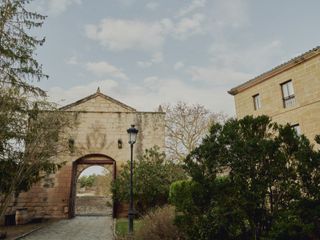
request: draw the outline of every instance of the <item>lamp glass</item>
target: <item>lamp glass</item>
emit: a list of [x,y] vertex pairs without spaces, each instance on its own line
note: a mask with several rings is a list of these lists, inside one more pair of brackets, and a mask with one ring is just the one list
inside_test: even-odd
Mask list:
[[136,141],[138,131],[135,127],[134,125],[130,125],[132,126],[127,130],[129,137],[129,144],[134,144]]
[[136,135],[138,134],[134,133],[129,133],[129,142],[130,144],[134,144],[136,141]]

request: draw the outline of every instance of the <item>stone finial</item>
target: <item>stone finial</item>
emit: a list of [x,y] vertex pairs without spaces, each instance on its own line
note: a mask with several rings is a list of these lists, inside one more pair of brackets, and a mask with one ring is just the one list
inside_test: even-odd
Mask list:
[[163,112],[162,106],[160,105],[159,104],[158,112]]
[[100,93],[100,87],[98,87],[96,93]]

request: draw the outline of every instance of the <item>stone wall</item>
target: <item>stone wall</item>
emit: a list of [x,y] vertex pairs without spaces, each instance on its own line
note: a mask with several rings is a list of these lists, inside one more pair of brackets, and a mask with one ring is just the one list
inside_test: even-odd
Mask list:
[[[158,145],[162,151],[164,147],[164,131],[165,125],[164,120],[165,114],[161,112],[136,112],[135,110],[120,103],[117,109],[117,102],[111,101],[98,92],[87,101],[80,102],[64,109],[73,118],[74,124],[74,128],[65,132],[66,136],[69,141],[61,144],[73,145],[67,153],[59,154],[54,161],[60,162],[64,161],[67,163],[55,174],[49,176],[41,182],[35,185],[28,193],[21,193],[14,208],[27,207],[30,217],[59,218],[67,218],[70,210],[69,205],[71,194],[72,166],[74,161],[86,155],[97,153],[106,155],[115,161],[118,168],[130,158],[130,147],[128,143],[128,138],[127,129],[134,123],[139,131],[136,144],[134,146],[134,158],[143,153],[145,149]],[[116,108],[117,112],[111,111]]]
[[[299,124],[302,132],[304,134],[312,141],[315,135],[320,133],[320,57],[318,54],[317,56],[301,63],[262,82],[251,87],[235,95],[235,101],[237,117],[242,118],[246,115],[253,115],[255,116],[265,114],[271,116],[273,120],[283,124],[288,123],[292,125]],[[292,80],[295,96],[296,104],[292,107],[284,108],[283,103],[280,83],[281,84],[289,80]],[[261,103],[261,108],[257,110],[254,109],[253,96],[260,93]]]
[[75,104],[69,107],[67,111],[90,111],[117,112],[129,112],[135,109],[120,103],[113,99],[109,99],[106,95],[100,94],[95,97],[89,99],[85,101],[80,104]]
[[76,215],[89,216],[104,216],[108,215],[111,216],[112,214],[112,206],[109,204],[113,201],[110,198],[102,196],[77,196],[76,199]]

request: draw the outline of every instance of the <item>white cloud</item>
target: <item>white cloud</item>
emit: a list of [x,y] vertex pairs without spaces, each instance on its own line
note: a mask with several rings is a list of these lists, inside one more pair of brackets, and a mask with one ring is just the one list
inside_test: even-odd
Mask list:
[[156,52],[160,51],[169,35],[182,40],[195,34],[202,33],[203,31],[202,25],[205,19],[204,14],[195,14],[190,17],[185,17],[180,19],[174,23],[171,19],[167,18],[152,22],[137,20],[116,19],[112,18],[103,19],[97,24],[89,24],[85,26],[85,33],[88,38],[97,41],[103,46],[110,50],[119,51],[131,49],[138,50],[142,50],[150,52]]
[[158,8],[159,4],[156,2],[149,2],[146,4],[146,8],[152,10],[154,10]]
[[107,80],[94,81],[88,84],[84,85],[79,85],[72,87],[68,89],[65,89],[61,87],[54,87],[50,88],[48,92],[49,100],[50,100],[56,103],[61,106],[66,105],[70,103],[92,94],[96,92],[97,88],[99,87],[102,92],[107,94],[114,91],[118,86],[118,84],[116,81],[107,79]]
[[281,57],[282,51],[282,42],[278,40],[274,40],[270,42],[252,44],[247,46],[237,46],[232,43],[226,41],[222,41],[217,43],[212,44],[209,51],[211,55],[211,60],[212,64],[220,68],[236,69],[235,68],[252,72],[259,72],[267,70],[275,65],[275,61]]
[[148,61],[138,61],[137,63],[139,67],[146,68],[151,66],[155,64],[163,62],[163,53],[161,52],[157,52],[153,54],[151,59]]
[[88,62],[86,65],[86,69],[97,76],[101,77],[103,76],[107,76],[122,79],[126,80],[128,78],[124,72],[120,69],[114,66],[109,63],[104,61],[99,61],[101,62]]
[[138,61],[137,64],[139,67],[143,68],[147,68],[151,66],[152,66],[152,62],[150,61]]
[[152,62],[155,63],[161,63],[163,60],[163,53],[161,52],[155,52],[157,53],[153,54]]
[[85,31],[88,38],[98,41],[102,45],[106,47],[110,50],[114,50],[116,51],[130,49],[140,49],[149,51],[153,51],[158,49],[162,46],[170,24],[167,20],[156,22],[146,22],[138,20],[129,20],[115,19],[110,18],[106,19],[103,19],[99,24],[95,25],[85,25]]
[[178,12],[177,17],[182,17],[190,13],[191,13],[196,10],[196,9],[205,7],[207,0],[193,0],[189,5],[183,8]]
[[176,62],[174,66],[174,69],[177,70],[178,70],[184,67],[184,63],[180,61],[178,62]]
[[129,7],[133,5],[135,2],[135,0],[117,0],[117,2],[119,2],[125,6]]
[[249,18],[248,5],[248,1],[244,0],[235,0],[231,1],[220,0],[216,1],[215,1],[211,8],[211,14],[207,16],[210,17],[212,21],[212,24],[217,27],[222,28],[228,27],[237,28],[244,26],[250,23]]
[[153,92],[160,87],[160,81],[159,77],[155,76],[151,76],[146,78],[143,80],[144,85],[143,85],[146,90],[146,91],[150,92],[148,91],[153,91]]
[[205,20],[205,16],[202,14],[195,14],[191,17],[185,18],[183,18],[176,24],[174,32],[177,37],[181,39],[184,39],[192,35],[203,32],[202,25],[203,21]]
[[144,110],[153,111],[159,104],[168,103],[174,104],[179,101],[184,101],[191,104],[195,104],[198,103],[203,105],[209,109],[216,112],[222,111],[230,115],[234,115],[234,108],[233,97],[227,93],[228,87],[200,87],[197,85],[190,84],[178,78],[161,78],[154,76],[152,76],[145,79],[143,85],[136,87],[135,91],[129,91],[118,97],[121,97],[122,101],[133,104],[133,106],[139,110]]
[[82,4],[82,0],[39,0],[38,6],[39,4],[40,8],[44,8],[49,14],[58,15],[65,11],[70,7],[75,4],[79,4],[78,5]]
[[200,81],[204,83],[209,83],[214,85],[212,86],[220,86],[224,85],[224,86],[232,84],[235,85],[248,80],[252,77],[252,75],[239,71],[233,70],[229,68],[219,68],[219,69],[214,66],[203,67],[193,66],[187,72],[192,76],[192,80],[196,81]]
[[141,111],[152,111],[157,108],[159,104],[168,103],[174,104],[178,101],[184,101],[191,104],[199,103],[211,110],[217,112],[222,111],[230,115],[234,115],[234,110],[233,97],[227,93],[228,87],[222,86],[214,86],[214,84],[203,86],[200,84],[189,83],[176,77],[168,78],[161,78],[157,76],[151,76],[146,78],[139,84],[131,82],[125,85],[118,85],[118,83],[112,80],[95,81],[88,84],[80,85],[68,89],[64,89],[60,87],[51,88],[48,93],[50,99],[56,101],[61,105],[65,105],[69,103],[80,99],[94,93],[99,85],[100,86],[101,92],[112,97],[133,107]]
[[76,56],[72,56],[64,61],[66,62],[66,63],[70,65],[76,65],[80,62],[78,62],[78,58]]

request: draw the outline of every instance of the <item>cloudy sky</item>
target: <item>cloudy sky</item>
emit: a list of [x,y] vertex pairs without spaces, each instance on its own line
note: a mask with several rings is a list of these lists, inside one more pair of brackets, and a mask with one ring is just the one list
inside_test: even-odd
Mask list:
[[31,8],[49,16],[38,36],[46,36],[46,44],[37,51],[39,60],[50,78],[38,84],[47,91],[51,99],[61,106],[94,93],[99,85],[102,92],[142,111],[153,111],[162,103],[174,103],[180,100],[190,103],[199,103],[216,112],[222,111],[232,116],[235,115],[233,97],[228,94],[227,90],[293,57],[319,45],[320,0],[314,0],[191,0],[34,0]]

